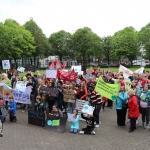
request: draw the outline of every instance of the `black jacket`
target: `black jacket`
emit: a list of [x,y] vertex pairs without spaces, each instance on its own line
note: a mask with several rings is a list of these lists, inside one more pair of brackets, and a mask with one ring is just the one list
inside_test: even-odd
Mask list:
[[35,111],[40,112],[44,112],[44,110],[43,103],[40,103],[35,106]]
[[107,83],[114,84],[114,80],[110,79],[111,80],[107,80]]

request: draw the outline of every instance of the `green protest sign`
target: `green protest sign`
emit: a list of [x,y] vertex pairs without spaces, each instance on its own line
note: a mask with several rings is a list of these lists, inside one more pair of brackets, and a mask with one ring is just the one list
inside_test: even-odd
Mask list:
[[115,101],[119,92],[119,84],[110,84],[105,82],[102,78],[103,77],[99,77],[99,78],[96,85],[95,89],[100,95],[105,97],[111,100]]
[[52,122],[52,126],[59,126],[60,124],[60,120],[53,120]]

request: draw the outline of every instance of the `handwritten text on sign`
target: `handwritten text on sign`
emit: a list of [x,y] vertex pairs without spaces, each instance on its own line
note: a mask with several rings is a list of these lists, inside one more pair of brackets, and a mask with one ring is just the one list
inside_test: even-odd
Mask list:
[[64,93],[64,101],[66,102],[75,103],[75,97],[74,90],[66,90],[65,88]]

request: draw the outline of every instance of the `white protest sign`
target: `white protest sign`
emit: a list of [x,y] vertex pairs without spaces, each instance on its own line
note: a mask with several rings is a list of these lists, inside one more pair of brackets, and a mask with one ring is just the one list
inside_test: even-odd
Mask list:
[[84,113],[91,115],[93,115],[93,111],[94,111],[93,107],[88,105],[84,105],[82,111]]
[[4,71],[6,69],[10,69],[10,64],[9,60],[2,60],[2,64]]
[[81,65],[79,66],[72,66],[71,69],[72,71],[74,69],[75,72],[77,72],[81,71]]
[[145,67],[142,67],[140,68],[133,72],[136,73],[143,74],[144,68]]
[[78,71],[78,75],[83,75],[83,71]]
[[22,72],[26,71],[25,70],[25,68],[23,67],[19,67],[18,66],[17,71]]
[[26,86],[27,82],[21,81],[17,81],[15,89],[23,90],[21,89],[25,90],[26,88]]
[[23,90],[15,89],[13,90],[13,94],[15,102],[21,103],[24,104],[31,104],[30,98],[31,88],[29,87],[27,87]]
[[123,72],[123,75],[125,79],[129,79],[127,78],[133,74],[133,72],[132,71],[121,65],[120,65],[119,69],[119,73],[122,72]]
[[46,78],[56,78],[57,72],[57,70],[46,70]]
[[68,117],[69,121],[74,122],[76,121],[76,116],[73,114],[68,113]]

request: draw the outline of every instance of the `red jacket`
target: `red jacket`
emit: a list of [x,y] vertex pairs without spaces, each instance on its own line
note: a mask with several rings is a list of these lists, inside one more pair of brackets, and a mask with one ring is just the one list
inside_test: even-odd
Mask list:
[[[147,80],[144,78],[142,78],[141,86],[144,86],[144,84],[147,84]],[[138,84],[139,80],[137,80],[136,83],[137,86]]]
[[138,101],[136,96],[133,96],[129,98],[128,105],[128,114],[129,118],[138,118],[139,116],[139,112]]
[[[83,100],[86,99],[87,95],[88,97],[88,92],[86,86],[84,89],[84,95],[79,99]],[[78,95],[80,91],[80,87],[76,92],[76,95]]]

